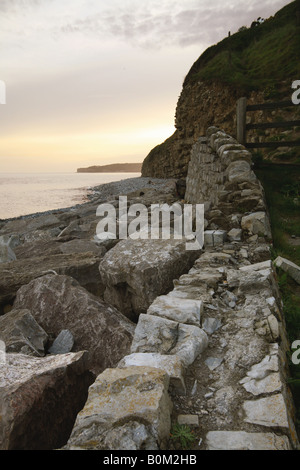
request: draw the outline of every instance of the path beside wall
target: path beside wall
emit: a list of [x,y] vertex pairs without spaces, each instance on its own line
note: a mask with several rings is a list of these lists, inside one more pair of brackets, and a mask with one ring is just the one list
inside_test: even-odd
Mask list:
[[195,450],[226,449],[252,449],[281,450],[297,448],[298,444],[294,421],[294,405],[286,380],[288,376],[287,352],[289,348],[275,270],[270,257],[271,230],[262,186],[252,170],[251,155],[233,138],[217,128],[209,128],[206,135],[193,146],[188,170],[185,203],[205,203],[205,245],[190,270],[173,281],[173,288],[167,294],[158,296],[144,313],[139,314],[130,354],[123,358],[115,369],[105,369],[90,388],[87,403],[78,416],[66,449],[149,449],[172,449],[174,444],[169,438],[172,422],[189,423],[197,438],[191,448]]

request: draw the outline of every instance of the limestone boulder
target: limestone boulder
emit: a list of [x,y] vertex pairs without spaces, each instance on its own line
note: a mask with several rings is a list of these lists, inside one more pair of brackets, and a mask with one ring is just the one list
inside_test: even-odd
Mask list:
[[124,355],[129,353],[135,326],[117,310],[81,287],[77,281],[68,276],[49,274],[34,280],[18,290],[14,305],[15,309],[21,307],[29,309],[37,322],[50,336],[55,338],[63,329],[68,329],[74,337],[73,351],[87,350],[89,354],[88,362],[91,369],[96,375],[108,367],[114,367]]
[[287,259],[279,256],[274,260],[274,265],[279,268],[280,268],[290,276],[299,284],[300,284],[300,267],[294,263]]
[[186,250],[186,240],[143,240],[123,239],[107,253],[102,260],[99,267],[102,282],[106,287],[104,299],[113,305],[130,318],[135,320],[138,314],[146,312],[148,308],[157,296],[165,294],[173,288],[173,280],[189,270],[200,253],[198,250]]
[[241,241],[242,237],[242,230],[238,228],[233,228],[227,233],[229,241]]
[[155,315],[182,323],[193,324],[191,325],[200,326],[200,316],[203,311],[203,302],[200,300],[179,298],[169,293],[168,295],[162,296],[158,296],[150,306],[146,313],[149,315]]
[[34,257],[27,259],[17,260],[13,262],[0,264],[0,306],[12,302],[19,288],[29,283],[30,281],[50,272],[55,272],[58,274],[71,276],[90,292],[96,295],[100,295],[104,292],[100,277],[98,267],[101,257],[89,252],[90,253],[61,254],[46,256],[46,255]]
[[176,345],[172,351],[172,354],[177,355],[180,359],[185,368],[190,366],[201,353],[207,348],[208,344],[208,339],[207,335],[204,330],[193,325],[179,324],[179,329],[178,340]]
[[88,388],[94,380],[94,376],[87,370],[86,355],[85,351],[63,355],[42,357],[42,358],[32,357],[20,354],[6,354],[5,362],[1,364],[0,373],[0,450],[49,450],[61,447],[66,443],[69,437],[77,415],[87,399]]
[[135,330],[133,341],[131,347],[131,353],[141,352],[167,354],[169,354],[172,349],[176,346],[178,338],[178,333],[179,323],[177,322],[155,316],[145,314],[141,314]]
[[39,325],[31,314],[29,310],[23,309],[13,309],[13,310],[0,317],[0,339],[6,344],[6,352],[26,354],[36,356],[45,356],[45,347],[48,340],[48,335]]
[[208,338],[205,332],[197,326],[179,323],[171,320],[153,315],[149,315],[141,314],[136,328],[131,348],[132,353],[142,352],[147,353],[154,353],[176,355],[180,360],[185,369],[194,362],[198,355],[204,351],[208,345]]
[[148,367],[133,367],[107,369],[100,375],[89,389],[88,399],[84,407],[78,415],[71,435],[64,450],[153,450],[164,449],[169,436],[171,422],[170,418],[172,404],[168,395],[169,377],[165,372],[159,369]]
[[269,219],[265,211],[258,211],[242,217],[241,224],[242,229],[250,235],[256,235],[254,234],[265,236],[271,239],[271,231]]
[[153,367],[165,371],[168,375],[170,379],[170,389],[176,393],[185,395],[186,389],[184,379],[184,369],[181,361],[179,357],[175,355],[165,355],[157,353],[133,353],[123,358],[118,365],[119,368],[134,366],[145,367]]
[[260,297],[264,295],[266,299],[271,296],[272,290],[271,291],[272,286],[275,286],[275,275],[269,260],[269,261],[246,266],[241,268],[238,270],[228,270],[227,275],[227,279],[229,288],[238,288],[237,295],[256,295]]

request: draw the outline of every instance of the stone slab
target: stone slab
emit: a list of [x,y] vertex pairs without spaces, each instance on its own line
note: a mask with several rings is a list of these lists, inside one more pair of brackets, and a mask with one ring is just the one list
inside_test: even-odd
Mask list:
[[180,394],[186,394],[186,388],[183,375],[184,371],[181,361],[177,356],[173,355],[164,355],[156,353],[133,353],[133,354],[126,356],[122,359],[118,365],[121,368],[133,366],[145,366],[157,368],[162,370],[166,372],[170,378],[170,389]]
[[203,302],[200,300],[198,300],[179,298],[172,295],[167,295],[163,296],[160,296],[156,298],[147,311],[147,314],[151,315],[155,315],[175,321],[182,323],[190,324],[200,326],[200,317],[203,310]]
[[259,380],[253,379],[248,378],[248,380],[243,380],[243,386],[245,390],[253,395],[257,396],[263,394],[268,394],[281,391],[283,385],[280,377],[279,373],[273,373],[268,375],[264,378]]
[[280,268],[290,276],[299,284],[300,284],[300,267],[294,263],[287,259],[279,256],[274,260],[274,265],[279,268]]
[[243,404],[243,408],[246,414],[245,422],[256,424],[263,426],[272,427],[277,427],[289,429],[289,425],[286,406],[284,398],[282,394],[277,394],[272,396],[255,400],[245,401]]
[[157,296],[165,294],[173,288],[173,280],[189,270],[199,255],[200,250],[186,250],[186,240],[140,239],[127,239],[121,241],[106,253],[99,266],[100,275],[103,283],[106,287],[104,299],[117,308],[125,315],[136,322],[139,313],[145,313]]
[[242,431],[209,431],[206,436],[206,443],[208,450],[292,450],[288,439],[286,436],[278,436],[272,433],[253,433]]
[[107,369],[99,375],[94,383],[89,389],[88,399],[84,407],[78,415],[71,435],[65,449],[74,450],[154,450],[164,449],[170,433],[172,403],[168,395],[169,377],[164,371],[156,368],[131,366],[126,368]]

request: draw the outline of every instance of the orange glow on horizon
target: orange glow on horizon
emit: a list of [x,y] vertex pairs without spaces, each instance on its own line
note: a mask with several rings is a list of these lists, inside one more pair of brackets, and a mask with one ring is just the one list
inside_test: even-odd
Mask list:
[[77,167],[115,163],[142,162],[152,148],[161,143],[176,131],[174,126],[162,126],[112,132],[72,134],[48,134],[8,136],[0,138],[0,143],[3,156],[1,163],[1,172],[12,171],[26,171],[30,168],[34,171],[76,171]]

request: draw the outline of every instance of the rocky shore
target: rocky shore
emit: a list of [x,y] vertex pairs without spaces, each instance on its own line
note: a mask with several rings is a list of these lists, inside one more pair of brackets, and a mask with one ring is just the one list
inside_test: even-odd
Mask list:
[[[287,384],[289,349],[275,269],[270,257],[271,232],[263,189],[252,170],[251,155],[230,136],[216,128],[209,128],[206,134],[193,146],[186,182],[174,179],[134,178],[93,188],[88,203],[71,208],[4,221],[0,224],[0,449],[35,449],[154,450],[183,448],[169,434],[174,423],[188,424],[194,433],[193,450],[228,449],[245,449],[286,450],[298,447],[293,400]],[[151,204],[205,204],[204,247],[193,250],[186,250],[186,238],[100,239],[95,235],[99,218],[96,213],[98,205],[107,201],[115,208],[118,226],[123,222],[118,199],[126,194],[128,206],[146,207],[148,220]]]
[[[48,449],[60,447],[65,444],[77,414],[85,402],[89,385],[94,381],[97,375],[108,367],[114,367],[129,351],[136,325],[112,304],[104,300],[105,287],[99,271],[99,264],[119,240],[98,240],[95,229],[100,218],[95,215],[99,203],[108,202],[117,207],[118,195],[127,195],[129,204],[141,202],[145,204],[175,201],[178,197],[174,180],[167,180],[137,177],[102,185],[91,189],[89,196],[89,202],[64,209],[50,211],[0,221],[0,347],[1,351],[0,392],[1,400],[0,449]],[[167,286],[158,282],[156,288],[162,293]]]

